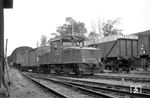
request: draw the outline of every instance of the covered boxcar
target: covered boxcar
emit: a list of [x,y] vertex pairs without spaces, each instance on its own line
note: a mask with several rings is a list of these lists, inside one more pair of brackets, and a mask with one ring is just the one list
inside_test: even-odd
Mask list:
[[17,56],[17,61],[20,65],[21,63],[21,70],[26,71],[30,70],[33,71],[37,71],[39,64],[39,57],[45,53],[46,52],[50,51],[50,48],[48,47],[39,47],[41,48],[37,48],[33,49],[23,52],[18,53]]
[[[18,63],[18,61],[17,57],[19,53],[29,50],[33,49],[32,48],[27,46],[23,46],[16,48],[9,57],[8,59],[9,65],[15,66],[15,67],[19,68],[20,67],[20,63]],[[19,54],[19,56],[20,56],[20,55]]]

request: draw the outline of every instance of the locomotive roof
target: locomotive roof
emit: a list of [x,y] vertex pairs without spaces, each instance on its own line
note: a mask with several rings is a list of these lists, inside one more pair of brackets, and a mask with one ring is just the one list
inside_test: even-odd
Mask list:
[[67,42],[70,42],[72,39],[78,42],[80,42],[85,40],[87,39],[83,36],[71,35],[67,35],[62,37],[61,37],[57,39],[55,39],[52,41],[51,42],[57,41],[60,40]]

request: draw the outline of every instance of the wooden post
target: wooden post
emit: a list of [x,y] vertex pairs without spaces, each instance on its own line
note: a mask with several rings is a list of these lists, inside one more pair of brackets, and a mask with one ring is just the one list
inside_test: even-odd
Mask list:
[[4,57],[4,13],[3,9],[6,8],[12,8],[12,1],[14,0],[0,0],[0,98],[7,98],[8,96],[7,97],[8,94],[7,93],[5,84],[4,79],[4,60],[5,62]]
[[4,16],[3,9],[3,0],[0,0],[0,88],[2,88],[2,82],[4,81],[3,72],[4,72],[3,68],[4,62],[4,19],[3,14]]

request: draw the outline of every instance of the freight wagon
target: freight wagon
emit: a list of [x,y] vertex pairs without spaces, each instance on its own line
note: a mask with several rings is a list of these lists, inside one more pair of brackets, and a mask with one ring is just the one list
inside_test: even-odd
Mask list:
[[[8,57],[8,62],[10,66],[13,66],[17,68],[20,68],[20,62],[19,63],[17,57],[20,59],[20,55],[18,55],[19,53],[24,52],[24,51],[31,50],[32,48],[27,46],[22,46],[15,49],[15,50],[12,52],[12,54]],[[19,57],[18,57],[19,56]]]
[[21,70],[24,71],[29,71],[27,70],[36,71],[38,69],[39,63],[39,57],[45,53],[51,50],[50,49],[49,47],[39,47],[41,48],[37,48],[33,49],[18,53],[17,56],[17,60],[18,64],[22,65],[21,66]]
[[120,71],[124,71],[129,72],[131,67],[133,64],[133,59],[135,59],[138,55],[138,39],[134,38],[135,39],[131,38],[118,38],[118,39],[110,41],[89,45],[100,49],[101,49],[102,53],[102,61],[105,65],[105,68],[108,69],[112,70],[113,72]]

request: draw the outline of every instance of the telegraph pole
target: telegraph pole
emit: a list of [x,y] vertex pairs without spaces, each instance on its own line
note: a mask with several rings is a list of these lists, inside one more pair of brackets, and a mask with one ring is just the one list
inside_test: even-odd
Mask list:
[[12,8],[13,2],[13,0],[0,0],[0,98],[7,98],[6,95],[7,97],[5,83],[4,76],[5,72],[4,74],[4,60],[5,62],[4,57],[4,8]]

